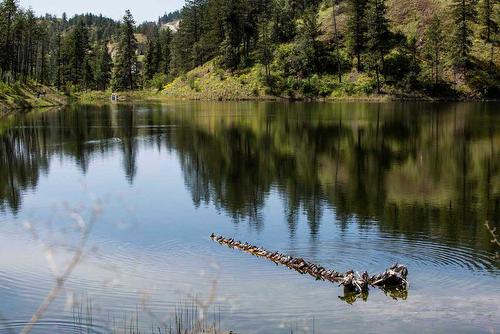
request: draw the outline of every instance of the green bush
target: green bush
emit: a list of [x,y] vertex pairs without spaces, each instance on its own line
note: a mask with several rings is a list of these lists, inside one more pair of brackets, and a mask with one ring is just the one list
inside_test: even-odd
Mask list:
[[328,76],[323,76],[318,82],[318,94],[323,97],[326,97],[332,94],[333,91],[339,86],[338,84],[332,77]]
[[147,81],[145,85],[146,87],[147,88],[151,88],[156,89],[160,91],[171,81],[169,76],[165,74],[160,73],[156,73],[151,80]]
[[188,78],[188,82],[190,89],[195,91],[200,93],[201,89],[198,82],[197,78],[195,76],[191,76]]
[[393,50],[385,59],[385,67],[383,73],[387,84],[393,85],[406,91],[410,91],[418,87],[418,76],[421,69],[414,62],[412,57],[409,53],[398,50]]
[[355,93],[362,94],[369,94],[373,93],[376,89],[377,85],[376,79],[368,76],[360,76],[356,82],[355,85]]
[[467,83],[473,91],[477,92],[481,97],[486,98],[498,98],[500,95],[500,78],[496,74],[491,74],[486,71],[478,69],[470,72],[467,77]]

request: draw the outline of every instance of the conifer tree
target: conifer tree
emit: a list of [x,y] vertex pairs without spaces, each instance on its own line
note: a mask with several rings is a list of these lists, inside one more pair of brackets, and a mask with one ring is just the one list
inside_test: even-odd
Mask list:
[[138,68],[136,50],[137,52],[137,40],[134,34],[134,30],[135,22],[131,13],[130,10],[127,10],[123,19],[120,31],[119,42],[117,53],[113,83],[113,90],[125,90],[127,89],[132,90],[137,88]]
[[451,10],[455,29],[452,41],[452,53],[453,63],[456,68],[461,69],[465,71],[470,60],[470,54],[472,46],[472,42],[473,32],[471,26],[476,19],[476,15],[475,0],[452,0]]
[[303,51],[304,57],[302,64],[304,73],[307,77],[318,70],[320,52],[319,51],[320,47],[318,39],[321,33],[316,11],[314,8],[308,8],[303,16],[303,22],[299,38],[299,49]]
[[274,41],[283,43],[291,41],[295,37],[297,30],[295,16],[294,12],[292,8],[287,0],[274,0],[274,8],[271,9],[273,14],[272,24],[273,30],[272,34]]
[[61,89],[63,82],[63,74],[64,72],[62,46],[62,24],[58,23],[56,29],[57,29],[56,36],[56,64],[55,81],[56,87],[59,91]]
[[383,72],[385,65],[384,56],[388,53],[391,42],[391,35],[389,29],[389,24],[386,15],[387,10],[385,0],[369,0],[367,5],[366,18],[367,23],[366,40],[366,44],[368,52],[368,57],[371,68],[375,70],[377,82],[377,90],[379,94],[381,92],[380,73]]
[[111,80],[113,63],[110,55],[108,49],[107,42],[103,42],[101,47],[97,54],[96,69],[96,73],[95,78],[97,89],[102,90],[106,90],[109,86]]
[[91,90],[95,89],[95,81],[93,64],[93,60],[88,54],[85,58],[83,68],[84,73],[83,74],[83,87],[87,90]]
[[269,82],[271,73],[270,70],[270,66],[272,61],[273,53],[273,48],[271,38],[271,33],[268,21],[264,21],[260,23],[259,30],[259,51],[260,61],[263,66],[264,64],[266,79],[266,81]]
[[342,46],[340,36],[337,25],[338,9],[340,2],[340,0],[332,0],[332,7],[333,29],[333,40],[335,51],[335,55],[337,67],[337,72],[339,83],[343,82],[342,81],[342,72],[341,63],[340,50]]
[[429,26],[426,31],[424,41],[425,41],[424,48],[425,57],[429,63],[431,68],[431,75],[436,85],[440,80],[440,73],[441,61],[443,49],[443,41],[445,40],[443,30],[441,19],[437,14],[432,19]]
[[158,71],[169,76],[170,72],[171,58],[171,53],[172,31],[168,28],[161,30],[159,34],[159,38],[157,42],[157,46],[156,47],[158,55],[157,54],[156,60],[158,63]]
[[367,0],[347,0],[348,8],[347,36],[347,44],[351,53],[355,56],[357,61],[356,66],[359,72],[363,69],[361,60],[361,56],[365,49],[366,45],[365,41],[366,23],[365,16]]
[[63,49],[63,57],[66,64],[65,69],[65,81],[68,81],[75,85],[79,85],[83,83],[85,70],[85,62],[87,54],[90,50],[87,26],[80,20],[77,24],[66,37]]
[[500,41],[498,37],[499,27],[500,9],[497,5],[495,14],[495,3],[498,4],[498,0],[481,0],[480,5],[480,21],[482,30],[481,32],[481,36],[484,41],[490,45],[490,72],[492,72],[494,64],[493,60],[495,48]]
[[0,4],[1,28],[4,36],[3,38],[2,49],[0,52],[1,59],[0,60],[2,73],[13,69],[13,55],[12,51],[14,35],[13,37],[13,28],[18,8],[17,1],[15,0],[5,0]]
[[158,44],[158,39],[159,37],[156,28],[156,34],[154,33],[148,38],[145,57],[144,62],[144,80],[151,80],[156,73],[158,72],[159,68],[159,62],[157,58],[160,55],[157,49],[159,45]]
[[229,1],[225,1],[223,14],[224,24],[225,38],[222,43],[220,49],[221,61],[221,65],[232,70],[236,69],[240,65],[241,59],[241,46],[243,42],[244,32],[244,21],[243,0],[233,0]]
[[495,19],[495,4],[497,0],[481,0],[480,5],[480,21],[482,28],[482,35],[486,42],[491,43],[495,38],[498,33],[498,24],[500,23],[495,20],[499,18],[497,16]]

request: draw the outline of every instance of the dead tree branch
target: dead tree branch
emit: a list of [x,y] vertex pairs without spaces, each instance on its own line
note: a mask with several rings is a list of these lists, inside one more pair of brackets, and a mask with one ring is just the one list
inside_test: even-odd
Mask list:
[[256,256],[265,258],[272,261],[277,264],[281,264],[302,274],[308,274],[312,276],[316,279],[329,281],[343,286],[346,290],[360,293],[367,292],[370,286],[385,288],[407,289],[409,285],[407,279],[408,271],[406,266],[397,264],[393,266],[381,274],[373,276],[369,276],[367,272],[360,274],[351,270],[345,273],[340,273],[309,262],[301,258],[295,258],[276,252],[271,252],[259,247],[237,241],[212,234],[211,239],[223,245],[249,253]]

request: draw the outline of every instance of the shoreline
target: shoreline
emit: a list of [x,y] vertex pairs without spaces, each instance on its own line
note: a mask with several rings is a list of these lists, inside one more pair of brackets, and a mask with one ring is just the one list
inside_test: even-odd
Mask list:
[[41,108],[61,107],[62,106],[67,105],[75,101],[73,96],[67,95],[53,87],[32,83],[8,85],[3,82],[0,87],[0,117],[4,117],[16,113],[26,112],[34,109]]
[[[486,99],[466,97],[436,97],[407,95],[403,96],[387,94],[388,95],[367,95],[334,97],[319,97],[315,98],[301,97],[261,96],[252,98],[248,97],[235,98],[231,99],[220,99],[196,97],[174,96],[168,95],[163,91],[157,92],[146,90],[140,90],[138,91],[128,91],[117,93],[119,98],[118,102],[151,101],[189,101],[212,102],[323,102],[327,103],[346,102],[376,102],[380,103],[387,102],[500,102],[500,99]],[[88,92],[82,93],[77,96],[76,101],[82,104],[104,102],[111,102],[111,92]]]
[[[116,103],[145,102],[186,101],[201,102],[307,102],[330,103],[354,103],[358,102],[371,103],[414,102],[442,103],[465,102],[500,102],[500,99],[487,99],[464,97],[436,97],[407,95],[403,96],[387,94],[388,95],[365,95],[353,96],[309,98],[301,97],[261,96],[252,98],[246,97],[230,99],[215,99],[196,97],[175,96],[167,95],[164,91],[138,90],[136,91],[126,91],[118,93],[119,99]],[[72,104],[103,104],[112,103],[111,98],[112,91],[92,91],[80,93],[70,96],[65,95],[50,87],[43,88],[52,92],[40,98],[34,98],[34,97],[19,99],[14,103],[8,103],[4,99],[0,100],[0,118],[8,116],[14,113],[21,113],[28,112],[35,109],[42,109],[56,107],[60,107]]]

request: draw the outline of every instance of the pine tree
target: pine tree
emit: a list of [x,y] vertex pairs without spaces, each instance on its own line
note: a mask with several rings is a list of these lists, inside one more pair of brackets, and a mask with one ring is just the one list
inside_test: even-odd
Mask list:
[[272,61],[273,53],[273,48],[271,38],[271,32],[269,27],[269,23],[266,21],[260,22],[259,33],[259,56],[261,64],[264,65],[266,77],[266,81],[270,83],[270,65]]
[[39,29],[40,48],[40,57],[39,61],[40,67],[38,79],[41,84],[46,84],[48,80],[47,65],[47,58],[48,49],[50,48],[48,34],[48,27],[46,21],[41,21]]
[[441,20],[439,16],[435,15],[429,25],[425,34],[424,40],[425,42],[424,47],[425,57],[430,64],[431,70],[431,76],[436,84],[440,81],[440,72],[441,60],[443,49],[443,42],[445,39]]
[[274,41],[284,43],[291,41],[296,35],[297,28],[296,25],[295,15],[292,8],[287,0],[274,0],[274,8],[272,9],[273,17],[272,21],[273,31],[272,33]]
[[495,0],[482,0],[480,4],[480,21],[482,29],[481,35],[483,40],[490,45],[491,50],[490,53],[490,72],[493,72],[494,63],[493,59],[494,55],[494,51],[495,47],[500,41],[498,37],[499,25],[500,14],[498,8],[495,16]]
[[81,19],[66,37],[63,49],[63,56],[65,63],[65,82],[70,82],[75,85],[79,85],[83,84],[85,72],[85,63],[88,51],[90,53],[90,48],[87,28]]
[[243,42],[244,32],[244,11],[243,0],[229,0],[224,2],[224,6],[223,11],[225,38],[221,45],[220,51],[221,59],[221,65],[229,69],[234,70],[240,65],[241,59],[241,46]]
[[472,23],[476,20],[476,15],[475,0],[452,0],[452,4],[451,6],[454,25],[455,29],[452,42],[453,49],[452,54],[454,66],[465,71],[470,60],[470,54],[472,46],[472,42],[473,32],[471,28]]
[[93,62],[90,56],[86,56],[84,61],[83,70],[84,71],[82,81],[83,87],[87,90],[91,90],[95,89],[95,80],[94,73]]
[[1,53],[0,52],[1,58],[0,60],[2,73],[13,69],[13,64],[14,60],[12,51],[14,38],[13,33],[13,29],[14,23],[18,9],[17,0],[4,0],[0,6],[0,15],[2,18],[1,23],[2,23],[1,27],[4,34]]
[[349,48],[351,53],[356,57],[357,63],[356,65],[359,72],[363,69],[361,61],[361,55],[364,51],[366,46],[365,40],[366,24],[365,15],[367,0],[347,0],[348,7],[347,38],[347,44]]
[[343,82],[342,81],[342,72],[341,63],[340,50],[342,46],[341,43],[340,35],[338,31],[337,23],[338,9],[340,1],[341,0],[332,0],[332,6],[333,28],[333,40],[335,51],[335,55],[337,67],[337,72],[339,83]]
[[132,90],[137,88],[138,67],[136,54],[137,48],[137,41],[134,32],[134,28],[135,22],[131,13],[128,9],[123,18],[119,40],[118,50],[113,81],[113,90],[125,90],[127,89]]
[[481,0],[480,5],[480,21],[482,28],[482,35],[486,42],[490,43],[495,40],[496,35],[498,32],[498,23],[495,19],[495,15],[494,11],[495,9],[494,5],[496,0]]
[[312,7],[305,11],[303,18],[303,22],[298,40],[299,49],[302,50],[304,56],[302,62],[304,76],[309,77],[313,73],[317,73],[319,66],[320,51],[319,53],[320,46],[318,40],[321,33],[316,10]]
[[62,24],[57,23],[56,48],[57,48],[56,55],[56,67],[57,67],[55,75],[56,77],[55,79],[56,87],[59,91],[61,89],[63,82],[63,75],[64,71],[62,47]]
[[[176,73],[183,73],[191,69],[196,66],[201,65],[203,61],[203,54],[200,42],[203,30],[202,29],[204,18],[204,8],[205,0],[186,0],[185,5],[181,12],[181,19],[178,31],[173,38],[171,52],[172,50],[172,59],[171,61],[172,67],[176,69]],[[217,14],[221,16],[222,12]]]
[[35,18],[33,10],[28,9],[26,13],[26,27],[25,31],[26,33],[26,37],[24,40],[24,61],[23,65],[22,78],[25,83],[29,77],[33,77],[34,68],[35,48],[37,37],[37,30]]
[[170,67],[172,58],[171,53],[172,31],[168,28],[161,30],[159,36],[157,43],[156,49],[158,54],[156,58],[158,69],[161,72],[166,75],[169,75],[171,71]]
[[145,57],[144,62],[144,79],[147,81],[153,78],[154,74],[158,73],[159,69],[159,62],[157,58],[160,54],[157,49],[159,45],[158,40],[159,37],[157,29],[156,29],[155,33],[148,38]]
[[112,73],[112,69],[113,65],[111,56],[108,50],[107,42],[103,42],[101,47],[97,54],[96,69],[95,80],[97,89],[102,90],[106,90],[109,86],[111,79]]
[[367,5],[366,18],[367,23],[366,40],[366,44],[368,52],[368,58],[370,63],[370,67],[376,71],[377,89],[378,93],[381,93],[380,73],[383,72],[385,65],[384,56],[388,53],[391,42],[391,35],[389,29],[389,23],[386,14],[387,10],[385,0],[369,0]]
[[184,44],[190,48],[190,53],[189,58],[192,63],[190,67],[199,66],[203,64],[203,54],[200,50],[200,45],[199,45],[202,35],[202,31],[204,23],[205,0],[187,0],[182,11],[182,18],[183,28],[186,33],[182,36],[185,37]]

